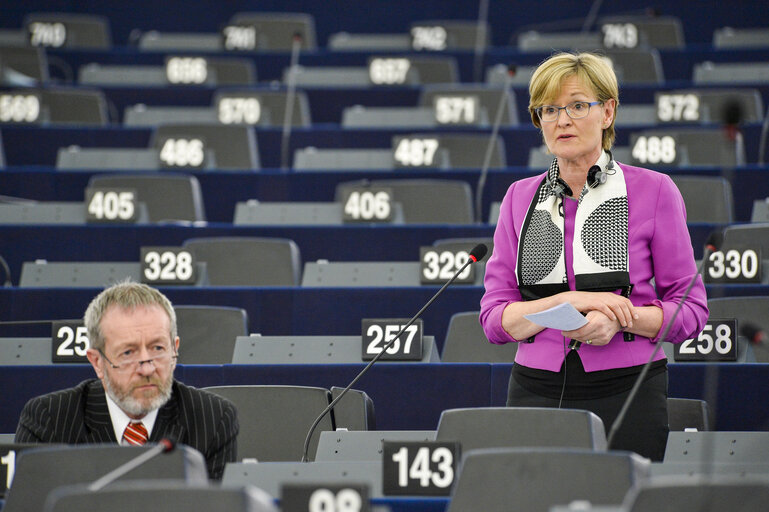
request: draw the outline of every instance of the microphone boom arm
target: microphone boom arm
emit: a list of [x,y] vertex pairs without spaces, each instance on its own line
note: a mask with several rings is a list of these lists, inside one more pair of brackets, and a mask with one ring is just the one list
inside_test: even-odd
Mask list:
[[465,263],[428,301],[399,331],[392,339],[385,344],[380,352],[375,355],[372,359],[358,374],[320,414],[315,420],[311,426],[305,440],[301,462],[308,462],[308,456],[310,440],[317,426],[336,404],[368,370],[372,365],[382,357],[385,353],[400,337],[421,315],[436,299],[470,264],[474,263],[480,259],[485,255],[485,245],[481,255],[477,258],[472,254],[476,252],[475,248],[471,253],[471,257]]

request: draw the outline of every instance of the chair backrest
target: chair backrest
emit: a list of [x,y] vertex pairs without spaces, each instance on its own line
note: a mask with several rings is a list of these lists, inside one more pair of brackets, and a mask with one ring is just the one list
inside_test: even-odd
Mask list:
[[663,70],[661,59],[658,50],[653,49],[636,50],[606,51],[606,55],[612,62],[620,85],[629,84],[663,84],[665,80]]
[[178,333],[181,341],[178,363],[185,364],[229,364],[232,359],[236,337],[248,335],[248,319],[247,312],[241,308],[214,306],[173,306],[177,317]]
[[187,124],[165,124],[157,127],[153,133],[150,145],[160,151],[168,139],[198,139],[202,140],[207,151],[212,151],[217,170],[252,170],[260,168],[259,154],[256,136],[253,127],[244,125],[205,124],[201,125]]
[[489,342],[479,321],[479,311],[454,313],[450,320],[441,355],[442,362],[462,362],[513,363],[517,350],[517,343],[511,343],[500,345]]
[[85,89],[47,89],[39,91],[42,107],[46,113],[47,117],[44,121],[57,124],[95,125],[99,126],[106,125],[109,121],[106,97],[102,91],[96,90],[90,90]]
[[668,420],[670,431],[683,431],[688,428],[694,428],[700,431],[706,431],[710,430],[711,422],[709,409],[706,401],[695,399],[673,398],[667,398],[668,412]]
[[198,261],[205,262],[210,286],[292,286],[300,284],[301,258],[299,248],[293,240],[274,238],[244,237],[213,237],[209,238],[192,238],[185,241],[182,245],[191,250]]
[[[639,105],[629,104],[623,104],[619,113],[616,119],[616,126],[654,126],[658,124],[656,107],[652,104],[643,104]],[[552,161],[552,154],[550,154],[550,161]],[[531,162],[528,166],[532,167]]]
[[150,175],[93,175],[88,182],[90,187],[132,188],[136,190],[138,201],[146,203],[150,222],[171,221],[202,221],[206,220],[201,189],[197,178],[191,175],[160,174]]
[[685,43],[682,24],[679,18],[672,16],[634,16],[609,16],[599,18],[600,31],[604,34],[604,46],[618,46],[614,44],[606,44],[611,38],[611,29],[603,28],[609,25],[621,25],[621,30],[628,31],[628,25],[632,25],[636,32],[636,45],[626,45],[635,48],[642,48],[646,47],[657,48],[683,48]]
[[[300,461],[306,437],[313,422],[330,402],[330,392],[326,389],[317,387],[266,385],[247,385],[243,386],[221,386],[209,387],[205,389],[232,401],[237,407],[241,433],[238,437],[238,458],[243,459],[255,459],[260,462],[269,461]],[[319,436],[321,431],[334,429],[333,416],[328,414],[319,423],[310,442],[309,456],[315,453]]]
[[[288,91],[259,91],[235,89],[217,90],[213,97],[212,104],[219,112],[217,122],[223,121],[222,112],[226,112],[226,108],[221,105],[220,101],[230,98],[249,99],[256,99],[259,110],[258,121],[248,124],[255,124],[259,126],[282,126],[288,105]],[[305,91],[295,91],[291,113],[291,122],[294,127],[308,127],[312,124],[308,97]]]
[[[23,24],[30,36],[32,46],[62,47],[69,48],[108,50],[113,46],[109,21],[106,17],[86,14],[60,13],[31,13],[25,17]],[[51,30],[51,26],[62,26],[63,30]],[[51,32],[58,36],[50,38]]]
[[769,296],[749,296],[745,297],[726,297],[712,298],[708,300],[709,317],[714,318],[736,318],[738,322],[738,330],[742,328],[745,324],[751,324],[759,328],[765,332],[769,332]]
[[295,33],[300,36],[300,49],[305,50],[316,50],[317,46],[314,19],[312,14],[284,12],[271,13],[257,12],[239,12],[230,17],[230,25],[253,26],[256,30],[257,50],[266,51],[291,51]]
[[393,201],[401,203],[403,207],[404,219],[406,223],[439,224],[470,224],[474,222],[474,214],[472,204],[472,193],[468,183],[456,180],[409,179],[404,180],[379,180],[348,182],[337,184],[335,197],[338,202],[345,196],[345,190],[354,187],[368,185],[375,187],[386,187],[391,189],[393,193]]
[[190,485],[183,482],[168,480],[138,480],[130,482],[119,482],[97,491],[89,491],[86,486],[66,486],[58,489],[52,493],[46,505],[45,512],[81,512],[85,510],[99,510],[109,503],[109,509],[116,512],[132,512],[138,510],[150,510],[158,508],[162,503],[162,510],[170,512],[204,512],[212,510],[226,510],[234,512],[278,512],[277,508],[268,494],[254,486],[226,487],[207,485]]
[[769,498],[769,482],[765,479],[729,477],[721,475],[717,478],[704,478],[688,479],[672,475],[664,477],[654,477],[629,491],[621,510],[629,512],[712,512],[724,510],[738,510],[742,512],[764,512]]
[[[232,364],[361,364],[362,360],[362,343],[361,336],[333,336],[325,335],[315,336],[290,335],[286,336],[250,336],[237,338],[232,359]],[[423,336],[423,351],[421,359],[415,362],[428,363],[441,361],[433,336]],[[397,364],[403,364],[408,361],[402,361]]]
[[0,85],[17,86],[29,86],[38,85],[49,81],[48,62],[44,48],[32,47],[0,46]]
[[[22,451],[16,462],[13,484],[8,492],[4,510],[8,512],[40,512],[49,493],[59,487],[66,485],[91,483],[121,465],[151,449],[149,445],[142,447],[126,447],[117,445],[93,444],[86,445],[48,446]],[[132,470],[119,480],[131,480],[164,478],[180,479],[197,484],[206,484],[208,479],[205,461],[201,453],[187,446],[178,446],[174,451],[149,460],[139,468]]]
[[[630,148],[637,148],[639,137],[646,137],[647,142],[651,136],[661,140],[670,136],[674,141],[674,156],[672,151],[666,164],[680,167],[703,166],[736,166],[745,162],[745,154],[743,145],[728,137],[726,131],[720,128],[704,128],[683,128],[677,129],[657,128],[633,132],[630,135]],[[644,165],[648,164],[649,153],[642,151],[631,151],[632,158],[630,163]]]
[[[410,30],[413,50],[421,50],[425,49],[436,50],[450,49],[455,50],[474,50],[479,41],[484,49],[490,44],[491,36],[490,26],[485,22],[481,24],[475,21],[455,20],[441,19],[443,20],[419,20],[411,23]],[[445,35],[442,48],[429,45],[422,45],[418,27],[427,28],[430,32],[439,27]]]
[[[733,222],[734,218],[733,195],[730,182],[721,177],[697,176],[684,176],[676,175],[671,177],[681,193],[686,207],[687,222],[696,222],[719,223],[727,224]],[[707,202],[702,200],[708,198]]]
[[382,442],[386,440],[391,441],[435,441],[435,431],[392,430],[388,431],[353,431],[338,430],[334,431],[326,431],[321,433],[314,461],[381,461],[383,452]]
[[[688,121],[698,123],[711,123],[726,124],[736,122],[729,117],[738,116],[741,123],[762,122],[764,115],[763,101],[759,90],[754,88],[725,88],[719,89],[700,88],[696,89],[686,89],[659,91],[655,93],[655,103],[658,103],[658,97],[666,95],[678,95],[693,96],[699,105],[692,112],[697,119]],[[652,113],[656,116],[658,110],[654,109]],[[623,104],[622,109],[626,108]]]
[[302,283],[302,287],[415,287],[420,286],[419,269],[419,262],[339,262],[317,261],[317,262],[305,262]]
[[[332,411],[334,418],[334,422],[337,429],[342,428],[351,431],[357,431],[376,430],[376,426],[375,409],[373,401],[365,391],[350,389],[335,405]],[[334,386],[330,388],[332,400],[337,398],[345,388]]]
[[[445,160],[435,157],[432,165],[427,165],[423,167],[435,167],[449,169],[481,169],[484,164],[487,150],[490,140],[489,135],[459,134],[411,134],[407,135],[394,135],[392,144],[394,155],[397,156],[397,151],[402,140],[427,139],[435,139],[438,144],[435,155],[445,154]],[[507,167],[504,141],[498,136],[492,140],[492,146],[489,161],[489,168],[495,169]]]
[[[413,54],[407,57],[409,68],[406,77],[406,83],[414,85],[423,84],[448,84],[457,82],[459,75],[456,58],[451,56],[441,55],[421,56]],[[369,57],[369,70],[372,70],[371,65],[372,61],[381,57],[375,56]]]
[[738,224],[727,226],[723,232],[724,238],[722,246],[726,247],[730,245],[748,245],[754,247],[760,247],[762,252],[762,257],[766,258],[769,253],[769,222],[763,223]]
[[[464,110],[459,118],[466,124],[485,126],[492,126],[495,121],[499,107],[503,109],[501,121],[502,126],[518,125],[518,111],[516,103],[515,93],[513,89],[485,84],[476,85],[458,84],[442,84],[424,87],[419,99],[419,105],[423,107],[431,107],[435,109],[436,118],[440,124],[451,124],[451,120],[457,112],[457,106],[449,107],[450,112],[445,112],[445,117],[439,116],[441,107],[437,102],[439,97],[461,98],[465,99],[470,98],[476,103],[479,110],[470,117],[466,105],[460,108]],[[486,150],[484,143],[482,149]],[[443,117],[444,122],[440,122]]]
[[52,363],[52,347],[51,338],[44,338],[0,338],[0,365],[46,365]]
[[234,225],[258,225],[262,226],[285,225],[341,225],[343,221],[342,204],[331,202],[260,202],[252,199],[246,202],[240,202],[236,204],[233,222]]
[[23,262],[19,286],[28,288],[41,287],[91,287],[102,288],[127,279],[137,282],[141,282],[141,268],[140,263],[126,262]]
[[553,505],[566,505],[576,500],[587,501],[594,505],[619,505],[631,488],[647,478],[649,470],[649,461],[633,453],[616,451],[601,452],[573,449],[513,448],[495,448],[465,452],[454,485],[448,512],[469,511],[501,512],[510,510],[511,504],[515,504],[515,509],[531,512],[548,512]]
[[755,223],[759,223],[763,222],[765,223],[769,222],[769,201],[766,199],[756,199],[753,203],[753,207],[751,213],[751,222]]
[[323,461],[310,463],[302,462],[264,462],[256,464],[252,463],[231,463],[226,465],[222,483],[223,487],[232,486],[253,485],[263,490],[275,498],[279,498],[281,494],[281,488],[285,484],[350,483],[363,483],[369,486],[370,497],[382,497],[382,461]]
[[[78,72],[78,83],[99,86],[125,86],[130,85],[144,87],[166,87],[170,85],[167,66],[143,65],[130,64],[124,65],[118,65],[95,63],[90,63],[79,67]],[[205,75],[201,75],[201,82],[195,85],[216,86],[248,86],[256,83],[256,72],[254,64],[250,59],[235,57],[206,57],[204,61],[205,65]]]
[[603,423],[597,415],[586,410],[545,408],[511,407],[480,407],[474,408],[449,409],[443,411],[438,423],[436,439],[443,441],[460,441],[463,451],[485,448],[555,447],[588,449],[598,451],[606,451],[606,437]]

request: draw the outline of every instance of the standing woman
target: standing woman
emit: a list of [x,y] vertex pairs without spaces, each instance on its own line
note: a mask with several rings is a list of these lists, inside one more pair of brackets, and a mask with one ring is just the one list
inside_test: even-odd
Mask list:
[[[668,323],[672,322],[666,341],[677,343],[697,335],[708,318],[706,294],[700,276],[674,319],[673,314],[696,270],[683,199],[668,175],[615,162],[609,152],[614,140],[614,123],[619,102],[617,79],[607,59],[591,53],[559,53],[542,62],[531,77],[529,109],[534,126],[541,129],[546,146],[555,157],[546,173],[514,182],[504,197],[494,237],[494,250],[486,268],[480,320],[491,343],[520,342],[508,388],[508,406],[581,408],[598,414],[608,432],[630,390]],[[630,450],[657,461],[662,460],[668,433],[667,402],[667,371],[665,353],[660,349],[615,439],[612,449]],[[574,332],[543,328],[523,317],[563,303],[569,303],[586,316],[587,324]]]

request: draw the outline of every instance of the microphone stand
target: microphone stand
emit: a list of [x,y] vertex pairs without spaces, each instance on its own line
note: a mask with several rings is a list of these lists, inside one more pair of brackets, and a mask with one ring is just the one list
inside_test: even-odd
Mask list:
[[643,382],[655,357],[666,340],[672,326],[697,279],[701,274],[704,267],[711,254],[716,250],[715,244],[708,243],[705,248],[705,252],[696,272],[686,288],[682,297],[672,315],[670,321],[666,324],[662,334],[656,344],[655,348],[647,362],[645,363],[621,409],[614,421],[607,437],[607,448],[610,449],[614,438],[626,415],[628,410]]
[[286,98],[286,107],[285,105],[281,142],[281,169],[288,170],[289,153],[289,144],[293,119],[293,110],[296,93],[296,78],[298,59],[302,42],[302,36],[298,33],[293,36],[292,42],[290,62]]
[[[436,299],[470,264],[474,263],[483,258],[486,252],[486,245],[480,244],[472,250],[469,259],[429,300],[400,330],[393,338],[382,347],[382,349],[330,403],[319,415],[312,424],[305,439],[301,462],[308,462],[309,445],[313,434],[317,426],[336,404],[369,369],[375,362],[379,360],[394,343],[421,315]],[[479,256],[475,256],[474,253],[479,253]]]
[[87,487],[88,491],[97,491],[121,477],[155,457],[159,454],[172,451],[175,445],[170,439],[161,439],[156,445],[139,456],[130,460],[93,482]]
[[501,124],[510,88],[511,68],[508,67],[505,77],[502,93],[498,104],[494,122],[489,140],[484,157],[483,165],[480,172],[478,184],[476,188],[475,207],[475,219],[477,223],[482,223],[482,197],[486,182],[492,154]]

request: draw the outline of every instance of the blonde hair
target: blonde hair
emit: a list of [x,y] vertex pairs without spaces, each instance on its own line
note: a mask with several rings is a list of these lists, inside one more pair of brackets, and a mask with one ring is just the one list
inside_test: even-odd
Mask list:
[[170,334],[172,343],[176,338],[177,334],[176,316],[171,302],[159,291],[144,284],[125,281],[114,285],[104,290],[92,300],[85,312],[84,320],[90,342],[91,348],[103,351],[105,346],[105,341],[100,324],[105,313],[110,306],[115,305],[122,308],[133,310],[138,306],[159,306],[167,313],[170,323]]
[[594,93],[597,99],[603,103],[611,99],[615,100],[615,114],[609,126],[603,130],[602,139],[602,145],[605,150],[611,149],[615,139],[615,132],[614,128],[619,100],[618,82],[610,61],[605,57],[592,53],[569,53],[563,52],[554,55],[542,62],[534,72],[529,84],[529,93],[530,97],[529,110],[532,121],[537,128],[541,129],[541,122],[536,112],[537,108],[553,101],[559,94],[564,81],[572,76],[576,76],[580,82]]

